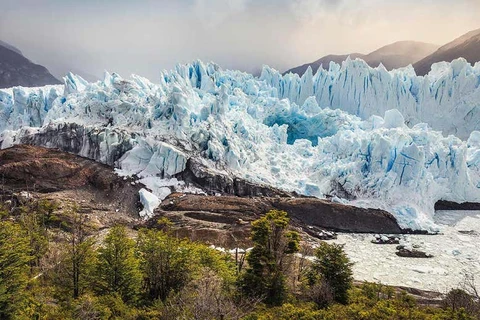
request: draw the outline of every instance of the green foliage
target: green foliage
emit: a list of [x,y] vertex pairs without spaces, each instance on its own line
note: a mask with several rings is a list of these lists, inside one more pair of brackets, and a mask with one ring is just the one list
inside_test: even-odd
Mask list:
[[347,303],[348,297],[348,290],[352,287],[353,277],[352,269],[353,263],[351,263],[344,251],[342,246],[337,244],[328,244],[325,242],[321,242],[319,247],[315,250],[315,258],[308,276],[309,284],[313,285],[319,281],[324,281],[331,289],[335,301],[343,304]]
[[165,232],[169,232],[173,225],[173,222],[171,221],[166,217],[162,217],[157,220],[157,225],[158,229],[159,229]]
[[195,251],[195,255],[194,259],[198,259],[198,265],[202,267],[197,270],[201,277],[203,270],[201,269],[207,269],[212,271],[222,279],[226,285],[234,284],[235,280],[235,267],[236,269],[235,263],[229,255],[223,254],[216,250],[208,247],[204,245],[200,244],[192,243]]
[[447,294],[443,301],[443,307],[448,310],[456,311],[462,308],[467,311],[475,311],[475,302],[472,296],[465,291],[461,289],[451,289]]
[[[201,244],[175,238],[168,230],[172,226],[166,221],[159,222],[167,232],[155,230],[139,230],[136,242],[130,238],[125,227],[118,226],[111,228],[103,241],[96,243],[86,215],[78,214],[74,208],[66,214],[66,233],[51,227],[56,208],[54,204],[38,202],[23,207],[18,215],[8,217],[9,221],[0,221],[0,319],[110,319],[264,319],[382,320],[391,319],[473,320],[479,318],[480,303],[466,292],[456,289],[449,292],[443,302],[443,308],[419,307],[413,297],[400,290],[378,284],[367,283],[357,287],[352,286],[352,266],[341,246],[322,243],[315,253],[315,260],[306,274],[301,293],[294,281],[299,281],[298,272],[304,272],[293,269],[297,264],[293,253],[298,251],[300,238],[297,232],[288,230],[289,220],[286,212],[274,210],[252,224],[253,248],[247,256],[248,265],[244,273],[238,275],[232,257]],[[55,239],[62,241],[58,246],[49,241],[54,231],[58,232]],[[238,294],[236,285],[240,285],[243,294]]]
[[78,299],[74,302],[72,315],[74,319],[91,319],[106,320],[112,318],[112,314],[108,307],[105,306],[100,302],[98,297],[89,294],[85,294]]
[[45,199],[41,199],[36,204],[36,211],[40,216],[42,220],[42,224],[46,229],[50,227],[59,227],[61,222],[60,218],[56,213],[59,207],[58,203],[54,201],[50,201]]
[[0,319],[9,319],[14,318],[25,305],[27,300],[27,295],[26,291],[27,287],[29,272],[29,264],[32,259],[30,246],[28,237],[26,233],[19,225],[12,222],[0,222]]
[[321,312],[315,309],[315,305],[311,303],[303,304],[296,304],[286,303],[280,306],[271,308],[262,308],[246,317],[245,320],[288,320],[292,319],[299,320],[306,320],[325,319],[321,317]]
[[379,284],[366,283],[358,288],[353,288],[349,290],[350,299],[348,304],[334,304],[325,309],[319,311],[319,319],[332,320],[342,320],[346,319],[367,320],[413,319],[420,320],[444,320],[448,319],[455,320],[474,320],[462,310],[455,312],[447,311],[437,308],[431,308],[418,306],[413,297],[403,291],[397,292],[391,287],[384,286]]
[[21,208],[21,213],[19,221],[22,227],[26,232],[29,242],[32,254],[34,258],[32,260],[31,267],[38,267],[40,264],[40,259],[44,256],[48,249],[49,244],[48,239],[48,234],[43,224],[42,216],[37,212],[35,207],[25,206]]
[[116,293],[126,302],[135,302],[140,292],[141,282],[141,275],[139,267],[139,260],[135,255],[135,241],[128,237],[125,227],[121,226],[116,226],[111,228],[104,241],[103,246],[98,249],[97,276],[97,290],[101,295]]
[[144,229],[139,232],[137,240],[137,248],[140,258],[140,269],[143,275],[143,284],[146,301],[152,301],[159,299],[165,302],[170,294],[178,292],[182,289],[191,281],[198,277],[204,268],[211,270],[221,277],[226,284],[234,283],[235,279],[235,266],[230,257],[223,254],[204,245],[190,242],[190,241],[176,238],[161,231]]
[[286,286],[285,273],[289,264],[289,256],[299,250],[299,242],[300,238],[297,232],[288,231],[289,218],[285,211],[271,210],[262,218],[252,223],[252,239],[254,246],[247,256],[248,266],[240,281],[240,285],[244,293],[250,296],[264,297],[266,304],[280,305],[284,300],[286,296]]
[[192,273],[195,265],[191,258],[192,258],[194,250],[188,241],[176,239],[160,231],[143,229],[138,233],[137,245],[141,260],[141,268],[144,278],[144,286],[146,290],[146,298],[151,301],[158,299],[165,301],[170,293],[178,290],[185,286],[192,277]]

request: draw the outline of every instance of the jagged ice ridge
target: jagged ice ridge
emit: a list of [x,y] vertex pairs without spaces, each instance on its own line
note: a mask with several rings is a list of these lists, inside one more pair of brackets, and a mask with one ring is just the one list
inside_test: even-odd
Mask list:
[[277,71],[268,67],[264,68],[260,78],[276,89],[279,98],[287,98],[292,102],[300,105],[311,96],[315,96],[320,107],[337,108],[366,119],[372,115],[382,115],[386,111],[392,109],[398,109],[404,116],[408,125],[413,125],[423,122],[427,123],[433,128],[448,134],[453,134],[463,139],[467,139],[473,130],[480,130],[480,62],[473,67],[464,59],[458,59],[450,63],[442,62],[433,65],[430,73],[424,77],[415,75],[414,68],[410,66],[389,72],[381,65],[377,68],[371,68],[361,59],[352,60],[349,58],[340,65],[332,62],[325,70],[322,65],[314,75],[310,67],[302,77],[291,73],[283,76]]

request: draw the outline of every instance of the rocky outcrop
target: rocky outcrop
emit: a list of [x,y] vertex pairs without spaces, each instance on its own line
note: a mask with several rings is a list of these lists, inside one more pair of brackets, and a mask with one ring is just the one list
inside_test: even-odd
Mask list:
[[91,208],[104,208],[99,211],[107,211],[133,217],[138,217],[139,201],[138,191],[144,186],[136,183],[131,179],[124,179],[115,174],[111,167],[82,157],[52,149],[26,145],[18,145],[11,148],[0,150],[0,171],[2,198],[10,198],[15,194],[25,191],[43,197],[48,197],[60,200],[70,200],[78,204],[89,203]]
[[400,228],[393,215],[385,211],[378,209],[368,209],[345,205],[314,198],[296,198],[292,199],[272,199],[272,206],[277,209],[283,210],[289,213],[292,218],[300,221],[308,225],[314,225],[336,231],[340,231],[364,233],[387,233],[392,234],[405,233],[406,231]]
[[277,196],[284,197],[290,197],[295,195],[269,186],[256,184],[247,181],[243,179],[232,177],[219,171],[215,171],[202,164],[200,161],[194,158],[190,158],[187,162],[186,169],[182,172],[176,175],[177,178],[194,185],[213,195],[217,193],[241,197],[250,196],[260,196],[273,197]]
[[414,249],[407,248],[404,246],[398,246],[397,248],[396,255],[401,257],[414,258],[431,258],[434,256],[430,254],[428,254],[426,252]]
[[469,202],[459,203],[449,201],[441,200],[435,203],[435,210],[480,210],[480,203]]
[[[251,185],[245,182],[229,180],[223,175],[206,174],[202,184],[197,180],[198,185],[205,187],[211,186],[215,190],[221,189],[225,192],[252,195],[248,197],[239,197],[230,195],[216,196],[174,193],[167,197],[156,212],[157,216],[144,224],[138,220],[139,204],[138,192],[143,186],[132,179],[122,178],[115,174],[111,167],[92,160],[57,150],[28,145],[18,145],[0,151],[0,173],[3,197],[26,192],[36,197],[44,197],[61,201],[71,201],[80,205],[81,212],[94,213],[93,217],[102,217],[102,222],[116,216],[122,216],[137,220],[138,226],[157,227],[159,215],[168,217],[174,224],[175,233],[181,237],[187,236],[192,239],[230,248],[241,247],[248,247],[251,222],[273,209],[286,210],[290,215],[294,226],[313,237],[320,239],[332,239],[336,235],[330,231],[387,233],[404,233],[390,213],[379,210],[367,209],[344,205],[314,198],[293,198],[289,194],[261,186]],[[271,195],[270,197],[258,196],[264,194]]]
[[113,166],[125,153],[133,147],[132,141],[135,137],[135,134],[127,132],[123,130],[106,128],[101,129],[90,127],[74,123],[66,123],[64,124],[52,124],[38,131],[31,134],[25,134],[20,136],[20,143],[51,148],[57,148],[63,151],[75,154]]
[[278,209],[288,212],[294,223],[299,227],[312,226],[337,231],[367,233],[383,233],[396,234],[409,232],[400,228],[391,213],[376,209],[367,209],[344,205],[314,198],[278,198],[258,197],[244,198],[228,196],[208,196],[185,194],[186,195],[174,194],[166,199],[161,206],[161,210],[165,211],[188,212],[190,216],[220,215],[240,219],[245,221],[254,220],[271,209]]

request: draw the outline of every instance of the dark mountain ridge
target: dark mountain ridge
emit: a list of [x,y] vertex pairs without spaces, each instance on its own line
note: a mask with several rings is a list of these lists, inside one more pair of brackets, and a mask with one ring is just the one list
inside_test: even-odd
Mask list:
[[439,46],[427,43],[412,41],[400,41],[382,47],[368,54],[354,53],[342,55],[327,55],[311,63],[308,63],[288,70],[284,73],[296,73],[302,76],[309,66],[315,72],[322,65],[327,69],[331,61],[339,64],[344,61],[350,56],[351,59],[361,58],[369,65],[372,67],[376,67],[383,64],[387,70],[390,70],[407,66],[414,63],[419,60],[437,50]]
[[417,75],[426,75],[431,69],[432,64],[443,61],[450,62],[461,57],[466,59],[469,63],[474,64],[480,60],[480,28],[469,32],[464,35],[441,47],[436,51],[417,62],[413,65]]
[[0,43],[0,88],[6,88],[16,86],[34,87],[47,85],[60,84],[61,82],[52,75],[45,67],[32,62],[22,55],[18,49],[9,45],[5,46]]

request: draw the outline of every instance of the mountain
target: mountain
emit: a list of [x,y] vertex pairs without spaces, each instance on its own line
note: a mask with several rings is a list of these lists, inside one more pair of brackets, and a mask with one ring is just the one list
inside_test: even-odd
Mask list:
[[0,45],[0,88],[6,88],[16,86],[32,87],[53,84],[58,84],[61,82],[53,76],[45,67],[35,64],[22,55],[20,51],[14,47],[3,42]]
[[427,43],[412,41],[399,41],[376,50],[365,56],[364,59],[371,67],[377,67],[381,62],[387,70],[390,70],[408,66],[425,57],[437,50],[439,46],[437,45]]
[[23,53],[17,48],[12,45],[10,45],[10,44],[0,40],[0,46],[6,47],[6,48],[11,50],[21,55],[23,55]]
[[349,55],[351,59],[361,58],[369,65],[372,67],[376,67],[381,63],[389,70],[407,66],[412,64],[435,51],[439,46],[427,43],[412,41],[399,41],[380,48],[368,54],[355,53],[343,55],[327,55],[314,62],[287,70],[284,74],[292,72],[301,75],[306,71],[309,65],[315,73],[321,64],[324,68],[328,68],[329,62],[334,62],[340,65]]
[[461,57],[466,59],[469,63],[473,64],[480,61],[480,28],[469,32],[449,43],[441,47],[436,51],[417,62],[413,65],[417,75],[426,75],[431,69],[433,63],[444,61],[449,62]]
[[[119,175],[132,177],[150,189],[140,192],[140,201],[144,206],[143,216],[150,217],[158,205],[171,203],[165,198],[173,192],[247,196],[264,195],[270,197],[286,193],[324,198],[331,194],[334,202],[359,204],[363,207],[383,209],[393,214],[401,227],[433,230],[434,204],[440,200],[459,202],[480,202],[480,140],[479,123],[480,71],[463,60],[438,66],[445,69],[431,77],[416,77],[412,68],[392,72],[369,67],[363,60],[349,60],[340,68],[337,64],[329,71],[321,71],[314,76],[309,72],[301,78],[295,74],[282,75],[276,70],[264,68],[260,79],[236,70],[223,70],[215,64],[205,64],[200,61],[185,65],[177,65],[173,71],[161,73],[157,84],[137,75],[125,80],[116,74],[105,74],[104,80],[90,85],[70,73],[65,80],[65,85],[40,88],[22,88],[13,93],[9,90],[0,90],[0,138],[1,148],[24,144],[55,148],[117,167]],[[468,139],[444,135],[443,128],[457,127]]]

